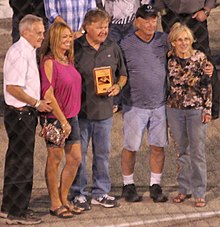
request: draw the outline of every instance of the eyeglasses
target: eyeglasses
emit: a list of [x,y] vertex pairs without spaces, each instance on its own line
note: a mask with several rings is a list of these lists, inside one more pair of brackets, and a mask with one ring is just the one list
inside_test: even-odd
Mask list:
[[190,38],[186,37],[184,38],[179,38],[174,41],[178,42],[190,42]]

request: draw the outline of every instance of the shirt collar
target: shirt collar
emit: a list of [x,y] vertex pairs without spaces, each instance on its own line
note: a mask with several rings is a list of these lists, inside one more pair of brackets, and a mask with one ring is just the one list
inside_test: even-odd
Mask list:
[[[82,46],[90,46],[86,38],[86,35],[85,34],[78,39]],[[113,42],[107,37],[105,41],[103,43],[102,42],[100,46],[105,46],[109,45],[109,43]]]
[[21,43],[22,42],[26,49],[27,48],[29,48],[27,49],[31,51],[31,52],[36,50],[37,49],[33,47],[25,38],[21,36],[20,39]]

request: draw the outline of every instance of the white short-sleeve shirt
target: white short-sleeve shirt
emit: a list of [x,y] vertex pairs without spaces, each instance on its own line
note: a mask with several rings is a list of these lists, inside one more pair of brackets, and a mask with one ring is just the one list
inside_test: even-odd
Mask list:
[[6,91],[6,85],[17,85],[21,87],[25,93],[34,98],[38,100],[40,99],[40,79],[38,67],[36,59],[36,50],[25,38],[21,37],[18,42],[17,42],[10,47],[6,55],[3,68],[4,97],[7,105],[11,105],[15,107],[21,107],[27,105],[27,103],[22,102],[17,99]]

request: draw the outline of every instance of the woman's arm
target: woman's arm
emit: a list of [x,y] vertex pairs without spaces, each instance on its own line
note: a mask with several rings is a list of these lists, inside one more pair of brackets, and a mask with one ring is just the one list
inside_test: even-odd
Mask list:
[[[71,130],[71,127],[68,122],[64,114],[60,108],[60,107],[54,94],[54,90],[52,86],[52,84],[45,93],[44,95],[44,99],[49,100],[51,101],[50,106],[51,106],[53,110],[52,111],[53,114],[59,121],[66,137],[70,134]],[[44,63],[44,68],[46,76],[50,83],[50,84],[52,83],[53,73],[53,64],[52,60],[46,60]]]

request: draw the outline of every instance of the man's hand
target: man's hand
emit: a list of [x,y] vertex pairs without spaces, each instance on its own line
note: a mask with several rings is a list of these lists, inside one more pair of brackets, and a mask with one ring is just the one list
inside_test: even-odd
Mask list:
[[209,77],[212,77],[214,69],[214,67],[211,62],[208,61],[206,64],[206,65],[203,71],[204,71],[205,74],[209,75]]
[[40,112],[51,112],[52,110],[52,108],[49,104],[52,102],[48,100],[40,100],[40,104],[39,105],[36,109]]
[[76,31],[75,33],[74,31],[74,39],[76,39],[82,36],[84,34],[80,31]]
[[119,95],[119,93],[121,89],[119,85],[120,84],[115,84],[110,88],[108,90],[109,93],[108,96],[116,96],[118,93]]
[[57,16],[54,21],[55,22],[61,22],[67,24],[65,20],[60,16]]
[[201,11],[197,11],[192,17],[193,19],[194,17],[197,21],[202,22],[206,20],[207,20],[208,16],[209,15],[206,15],[204,10],[199,10]]

